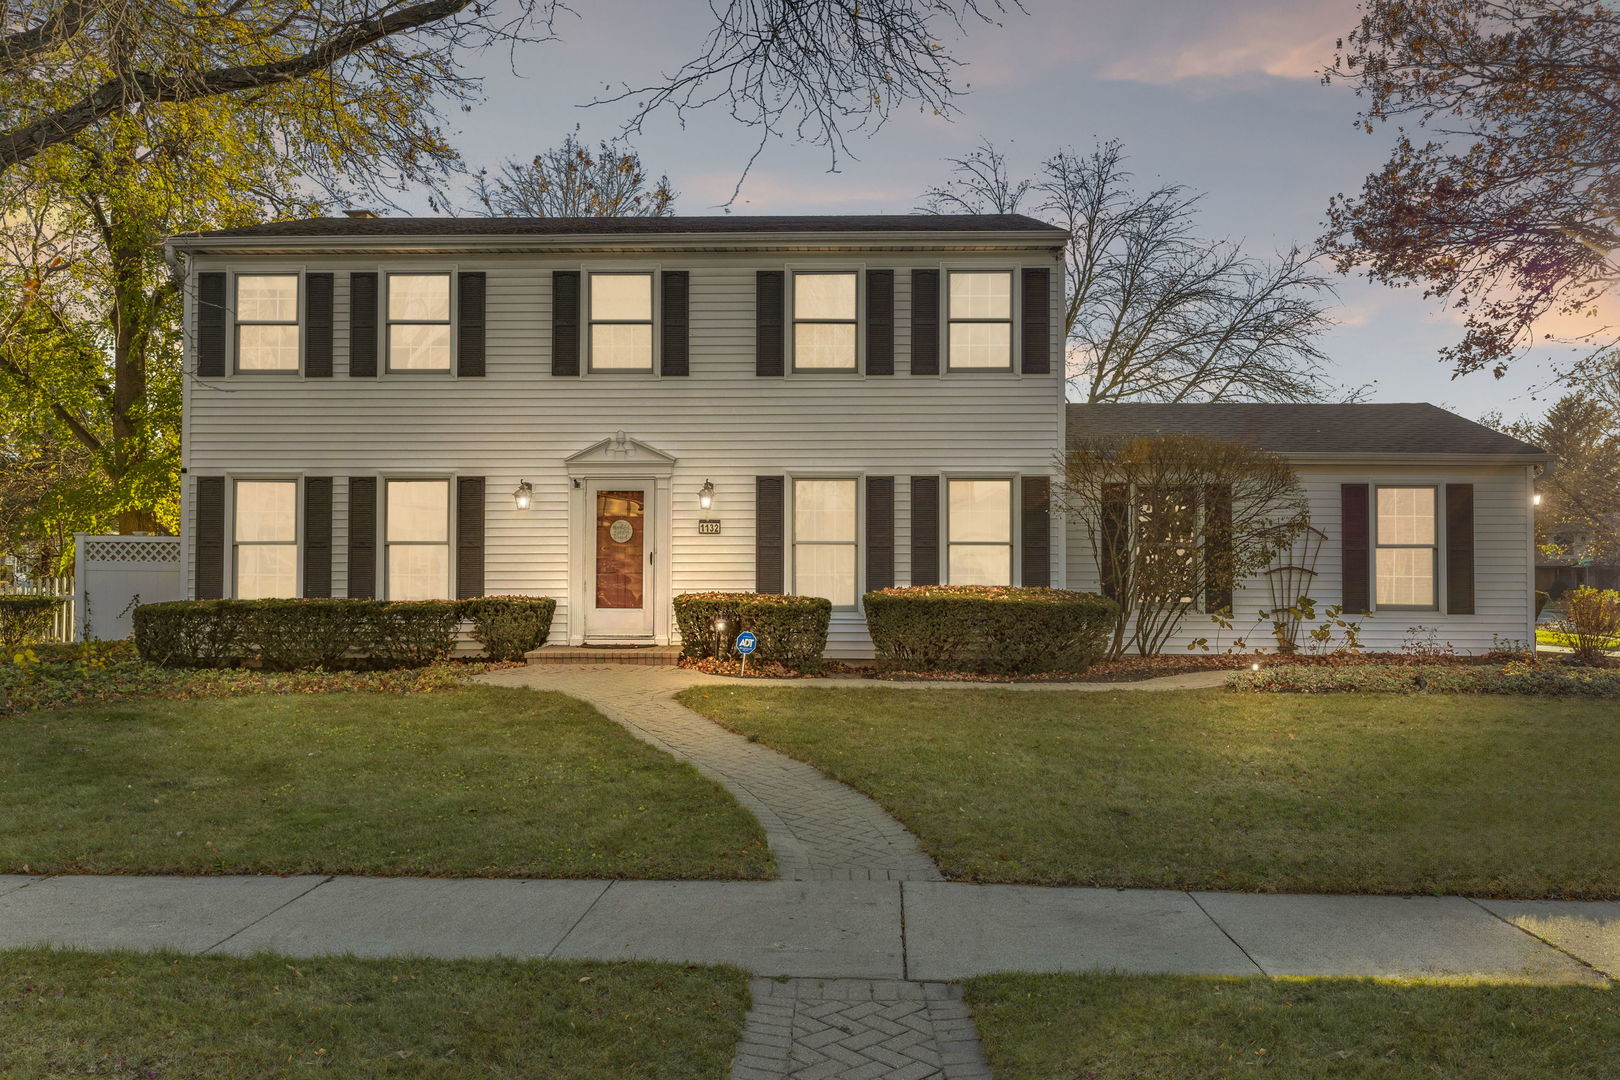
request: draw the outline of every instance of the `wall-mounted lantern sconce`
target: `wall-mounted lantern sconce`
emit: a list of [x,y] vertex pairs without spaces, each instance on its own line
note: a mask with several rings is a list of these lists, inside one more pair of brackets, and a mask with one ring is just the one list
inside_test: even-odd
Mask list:
[[527,510],[531,507],[533,487],[525,478],[512,493],[515,505],[518,510]]
[[1540,506],[1542,502],[1542,497],[1540,493],[1537,493],[1532,496],[1532,505],[1536,506]]
[[715,494],[715,488],[711,480],[706,480],[699,493],[699,500],[700,508],[704,510],[708,510],[712,508]]

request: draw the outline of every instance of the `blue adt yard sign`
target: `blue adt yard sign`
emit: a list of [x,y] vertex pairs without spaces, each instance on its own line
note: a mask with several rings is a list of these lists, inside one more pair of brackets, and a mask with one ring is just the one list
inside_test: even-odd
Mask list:
[[738,635],[735,644],[736,651],[746,657],[757,649],[757,638],[754,633],[745,631]]

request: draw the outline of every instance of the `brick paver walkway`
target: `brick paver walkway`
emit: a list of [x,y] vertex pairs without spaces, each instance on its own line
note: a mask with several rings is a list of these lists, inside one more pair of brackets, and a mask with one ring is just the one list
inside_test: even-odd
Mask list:
[[[790,880],[943,880],[940,871],[906,830],[873,801],[811,767],[726,730],[674,701],[673,694],[706,678],[678,668],[544,665],[497,671],[480,677],[481,682],[559,692],[586,701],[639,737],[686,761],[728,789],[761,822],[783,877]],[[714,680],[735,686],[736,680]]]

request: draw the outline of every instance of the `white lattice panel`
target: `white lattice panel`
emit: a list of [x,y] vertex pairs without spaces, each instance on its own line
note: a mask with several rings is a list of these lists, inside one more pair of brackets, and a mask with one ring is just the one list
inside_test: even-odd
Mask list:
[[119,537],[85,541],[83,555],[88,564],[123,564],[140,563],[179,564],[181,556],[180,538],[128,537]]

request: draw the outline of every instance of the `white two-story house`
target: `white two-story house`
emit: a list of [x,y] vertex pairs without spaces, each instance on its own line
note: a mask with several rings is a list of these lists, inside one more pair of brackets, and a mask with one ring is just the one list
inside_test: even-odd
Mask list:
[[[1207,428],[1206,413],[1104,413],[1064,406],[1062,229],[1022,216],[912,216],[621,219],[325,218],[174,237],[169,246],[185,273],[187,361],[183,438],[186,592],[194,597],[369,597],[405,599],[528,593],[556,598],[555,644],[671,643],[674,595],[724,589],[813,594],[832,600],[831,656],[871,656],[859,596],[889,585],[951,583],[1098,586],[1082,541],[1050,511],[1066,431]],[[1530,477],[1545,455],[1440,411],[1364,413],[1373,430],[1353,448],[1334,445],[1355,419],[1339,415],[1314,439],[1309,405],[1286,419],[1318,481],[1330,589],[1374,609],[1389,565],[1405,575],[1363,634],[1374,647],[1395,647],[1408,624],[1430,621],[1479,648],[1530,631]],[[1434,413],[1466,426],[1477,438],[1461,457],[1403,427],[1433,428]],[[1276,426],[1245,413],[1250,435]],[[1397,529],[1412,542],[1385,558]],[[1259,585],[1233,599],[1259,602]]]

